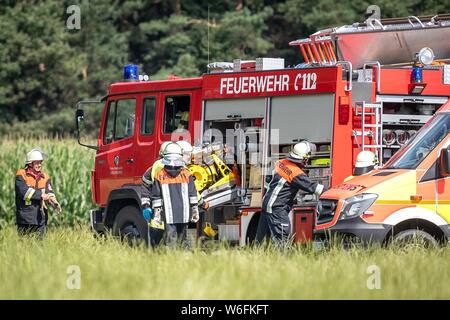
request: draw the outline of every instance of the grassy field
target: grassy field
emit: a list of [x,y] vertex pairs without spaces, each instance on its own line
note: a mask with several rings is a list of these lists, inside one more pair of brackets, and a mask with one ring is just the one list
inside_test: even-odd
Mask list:
[[[220,247],[187,251],[150,250],[142,247],[131,248],[110,237],[106,239],[94,238],[88,227],[87,209],[91,209],[89,172],[93,162],[94,152],[78,146],[74,140],[19,140],[7,139],[2,141],[0,189],[0,299],[244,299],[424,299],[450,299],[450,248],[427,250],[416,248],[404,250],[394,248],[384,249],[375,247],[344,250],[337,246],[324,250],[317,250],[310,247],[296,248],[284,254],[271,249],[249,248],[244,249]],[[44,168],[53,176],[54,184],[64,209],[61,217],[52,218],[48,234],[44,241],[28,238],[18,238],[14,226],[14,174],[18,167],[22,166],[26,150],[36,146],[50,154]]]
[[[66,229],[53,227],[44,241],[29,238],[19,239],[14,228],[7,228],[0,233],[0,299],[202,299],[407,299],[450,299],[450,271],[447,266],[450,259],[450,248],[427,250],[417,248],[408,250],[372,248],[366,249],[357,248],[346,250],[335,247],[328,250],[317,250],[310,248],[296,248],[285,254],[270,249],[234,248],[195,249],[190,251],[174,250],[150,250],[142,247],[130,248],[113,239],[95,239],[87,228]],[[371,281],[374,265],[379,271],[379,289],[369,289],[367,283],[374,285],[378,282]],[[79,282],[73,282],[73,269],[76,265]]]

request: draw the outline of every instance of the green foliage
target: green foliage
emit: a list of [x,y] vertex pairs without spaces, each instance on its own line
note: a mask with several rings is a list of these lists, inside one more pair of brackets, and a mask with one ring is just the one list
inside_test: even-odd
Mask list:
[[[142,73],[150,74],[152,79],[164,79],[171,74],[183,77],[198,76],[205,72],[207,63],[214,61],[231,61],[236,58],[251,59],[262,56],[284,57],[288,66],[301,62],[298,50],[287,45],[289,41],[307,36],[321,29],[365,20],[365,10],[372,2],[365,0],[342,1],[324,0],[285,0],[281,1],[261,0],[192,0],[148,1],[140,0],[118,1],[109,0],[21,1],[1,1],[0,14],[0,134],[11,133],[32,135],[74,133],[74,123],[67,120],[77,101],[87,98],[99,98],[107,93],[108,85],[121,80],[123,64],[132,63],[139,64]],[[450,2],[440,0],[410,0],[398,1],[380,0],[375,4],[380,7],[382,18],[443,13],[450,12]],[[65,24],[70,15],[65,11],[69,5],[79,5],[81,12],[81,30],[68,30]],[[28,122],[17,126],[17,122]]]

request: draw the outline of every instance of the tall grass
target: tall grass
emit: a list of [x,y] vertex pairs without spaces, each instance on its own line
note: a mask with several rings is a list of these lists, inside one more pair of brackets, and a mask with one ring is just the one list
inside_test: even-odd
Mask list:
[[49,173],[57,196],[63,208],[63,213],[58,217],[51,215],[49,224],[72,225],[88,222],[88,210],[94,207],[91,201],[90,172],[94,163],[95,151],[79,146],[75,139],[65,138],[61,139],[9,138],[2,138],[1,142],[0,163],[0,228],[15,222],[14,182],[17,169],[24,167],[26,154],[31,148],[38,147],[48,154],[48,158],[44,163],[44,171]]
[[[12,226],[0,231],[0,299],[192,299],[407,299],[448,299],[450,295],[450,270],[447,266],[450,258],[450,250],[446,248],[427,250],[416,248],[405,250],[372,247],[367,249],[357,248],[342,250],[338,245],[328,250],[298,247],[284,254],[271,249],[253,248],[233,248],[219,247],[208,249],[196,249],[189,251],[160,249],[156,251],[142,247],[131,248],[111,238],[95,239],[87,228],[51,228],[44,241],[31,238],[19,238]],[[71,275],[69,267],[74,265],[80,268],[80,289],[71,289],[66,285]],[[380,288],[371,290],[366,284],[372,275],[369,266],[376,266],[380,273]]]

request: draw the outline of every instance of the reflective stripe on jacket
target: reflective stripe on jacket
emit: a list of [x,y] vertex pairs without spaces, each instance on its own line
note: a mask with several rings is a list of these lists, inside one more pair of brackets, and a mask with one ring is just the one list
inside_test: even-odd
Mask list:
[[183,168],[177,176],[173,177],[169,175],[165,169],[158,172],[155,177],[151,190],[152,208],[164,207],[163,208],[166,224],[183,223],[187,223],[191,220],[190,213],[190,206],[198,204],[197,192],[195,186],[193,177],[187,169]]
[[275,164],[275,166],[272,179],[269,184],[268,189],[264,196],[262,208],[266,212],[271,213],[275,210],[282,210],[287,212],[291,211],[296,194],[300,189],[309,193],[314,193],[319,183],[311,181],[309,178],[297,164],[287,159],[282,159]]
[[43,173],[38,176],[36,176],[24,169],[17,170],[15,181],[16,220],[17,224],[21,224],[42,225],[46,223],[46,211],[41,211],[41,197],[43,192],[49,194],[49,195],[54,194],[50,178],[47,173]]

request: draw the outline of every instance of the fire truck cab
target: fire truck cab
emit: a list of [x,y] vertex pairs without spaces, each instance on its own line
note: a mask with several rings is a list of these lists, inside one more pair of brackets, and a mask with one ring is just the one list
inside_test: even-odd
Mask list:
[[[160,81],[129,81],[112,84],[105,99],[100,132],[97,142],[95,164],[91,173],[93,201],[100,207],[91,212],[92,228],[97,231],[112,230],[114,234],[147,240],[147,225],[141,212],[146,190],[141,184],[141,175],[158,157],[159,147],[163,141],[187,140],[194,145],[194,163],[188,167],[196,179],[196,186],[211,206],[197,226],[192,226],[201,236],[203,228],[210,225],[219,231],[217,239],[233,241],[243,245],[254,239],[261,209],[261,201],[275,161],[286,156],[296,142],[307,140],[316,147],[305,169],[309,176],[329,188],[339,185],[352,173],[357,155],[361,150],[370,150],[377,154],[380,164],[389,160],[433,115],[450,96],[450,65],[446,64],[450,51],[447,39],[450,35],[450,15],[373,21],[320,31],[306,38],[289,43],[299,48],[305,62],[286,69],[283,59],[262,58],[251,61],[235,60],[231,63],[213,63],[208,66],[208,73],[198,78],[182,79],[176,78]],[[318,198],[300,192],[291,215],[292,231],[297,241],[311,240]],[[83,103],[78,103],[77,125],[84,121]],[[319,211],[317,229],[321,228],[323,214]]]

